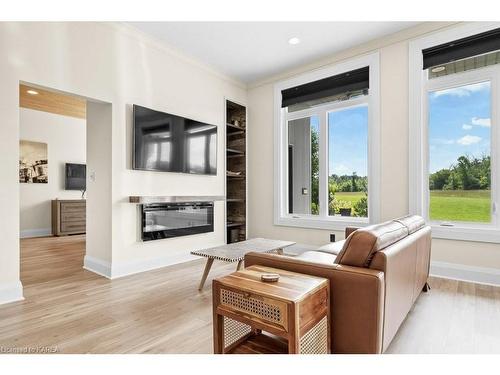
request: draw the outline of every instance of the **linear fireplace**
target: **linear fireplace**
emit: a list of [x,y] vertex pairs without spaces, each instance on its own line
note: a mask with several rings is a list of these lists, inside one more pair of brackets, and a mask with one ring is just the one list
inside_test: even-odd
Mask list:
[[181,203],[154,203],[142,205],[142,240],[147,241],[210,232],[214,232],[214,217],[213,202],[183,202]]

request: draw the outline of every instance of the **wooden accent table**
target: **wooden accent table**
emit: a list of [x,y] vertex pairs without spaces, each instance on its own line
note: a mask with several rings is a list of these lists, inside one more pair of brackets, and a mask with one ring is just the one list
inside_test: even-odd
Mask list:
[[[252,266],[213,281],[213,321],[214,353],[219,354],[272,353],[323,354],[330,353],[330,322],[329,299],[329,283],[327,279],[261,266]],[[264,283],[260,279],[262,273],[276,273],[280,275],[279,281],[274,283]]]
[[248,240],[229,244],[211,248],[191,252],[192,255],[202,256],[207,258],[207,262],[205,268],[201,281],[199,285],[199,290],[202,290],[214,260],[219,260],[227,262],[238,262],[236,268],[238,271],[241,267],[246,253],[253,252],[259,252],[266,253],[275,251],[279,254],[283,254],[283,248],[296,244],[294,242],[288,241],[274,240],[262,238],[255,238]]

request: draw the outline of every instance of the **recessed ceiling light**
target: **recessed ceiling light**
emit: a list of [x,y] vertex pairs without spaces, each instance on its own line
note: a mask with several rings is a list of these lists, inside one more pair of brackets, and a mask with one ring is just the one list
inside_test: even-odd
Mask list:
[[291,45],[295,45],[300,43],[300,39],[297,37],[293,37],[289,39],[288,42]]
[[437,66],[439,67],[435,67],[431,69],[431,72],[436,73],[444,71],[447,68],[444,66]]
[[27,93],[31,95],[38,95],[39,93],[37,91],[33,90],[29,89],[31,90],[27,90]]

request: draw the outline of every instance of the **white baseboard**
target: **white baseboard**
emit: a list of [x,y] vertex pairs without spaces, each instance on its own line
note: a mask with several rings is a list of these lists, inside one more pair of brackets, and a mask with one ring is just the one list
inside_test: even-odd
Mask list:
[[188,254],[178,254],[176,255],[171,255],[167,257],[156,258],[152,259],[141,260],[129,262],[113,262],[112,269],[112,279],[152,270],[164,267],[186,262],[201,258]]
[[51,236],[52,232],[51,228],[43,228],[39,229],[31,229],[21,230],[20,233],[20,238],[25,238],[40,237]]
[[87,270],[110,279],[111,279],[111,266],[110,262],[105,261],[86,255],[85,254],[84,260],[84,264],[83,268]]
[[0,304],[4,304],[17,301],[24,300],[23,291],[23,287],[20,281],[15,282],[11,283],[0,284]]
[[484,284],[491,285],[500,286],[500,270],[492,268],[478,267],[464,265],[437,261],[432,261],[430,268],[430,275],[438,277]]

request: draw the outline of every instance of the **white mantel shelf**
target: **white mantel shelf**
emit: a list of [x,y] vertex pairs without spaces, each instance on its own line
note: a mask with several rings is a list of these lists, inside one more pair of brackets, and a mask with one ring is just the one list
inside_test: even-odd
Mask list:
[[129,202],[137,204],[162,203],[171,203],[194,202],[199,202],[222,201],[226,200],[224,196],[129,196]]

